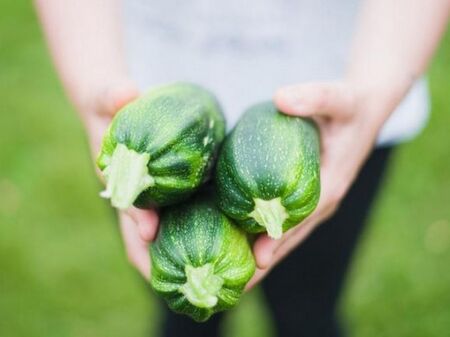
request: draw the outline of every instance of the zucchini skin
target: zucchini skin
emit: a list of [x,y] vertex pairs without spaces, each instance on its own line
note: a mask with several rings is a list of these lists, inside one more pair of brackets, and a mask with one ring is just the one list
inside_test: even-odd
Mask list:
[[[255,262],[245,233],[232,223],[217,207],[210,193],[201,193],[188,202],[163,209],[160,219],[160,230],[155,241],[150,247],[150,251],[152,267],[151,284],[154,291],[162,297],[173,311],[190,316],[194,320],[200,322],[205,321],[214,313],[228,309],[236,305],[240,298],[246,284],[254,274],[255,268]],[[217,303],[212,307],[205,308],[192,304],[180,290],[187,281],[186,272],[186,266],[199,267],[206,265],[212,265],[214,272],[223,282],[217,294]]]
[[225,122],[221,108],[213,95],[202,87],[188,83],[175,83],[155,88],[146,94],[122,108],[114,118],[104,137],[101,150],[97,160],[98,166],[103,172],[110,161],[115,149],[118,144],[123,144],[129,149],[141,153],[147,153],[151,156],[147,166],[148,174],[154,179],[154,185],[142,191],[134,201],[134,205],[141,208],[170,205],[185,199],[195,191],[203,182],[209,178],[217,150],[225,135]]
[[216,172],[216,179],[219,207],[240,226],[248,232],[253,233],[265,232],[266,228],[259,223],[250,215],[255,208],[255,198],[265,200],[279,199],[286,212],[286,218],[282,223],[282,233],[298,224],[310,214],[316,208],[320,194],[320,148],[318,131],[313,122],[303,118],[287,116],[279,112],[271,101],[252,106],[246,111],[224,143],[220,152]]

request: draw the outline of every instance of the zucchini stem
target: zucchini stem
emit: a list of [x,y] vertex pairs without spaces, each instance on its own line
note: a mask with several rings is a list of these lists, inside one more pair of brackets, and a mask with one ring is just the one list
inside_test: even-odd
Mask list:
[[147,165],[151,156],[147,153],[140,153],[128,148],[123,144],[118,143],[110,159],[110,162],[103,171],[107,183],[105,191],[99,193],[102,197],[111,199],[112,206],[121,209],[125,209],[131,206],[138,196],[146,189],[154,185],[154,178],[149,175]]
[[199,267],[194,267],[190,265],[186,265],[185,272],[187,279],[186,283],[179,288],[179,292],[185,295],[189,302],[194,305],[201,308],[212,308],[217,304],[218,300],[217,295],[221,288],[224,282],[222,278],[214,274],[213,265],[209,263]]
[[254,218],[257,223],[265,228],[269,236],[274,239],[278,239],[281,238],[283,231],[283,223],[288,217],[285,207],[282,205],[280,197],[269,200],[254,198],[255,208],[249,215]]

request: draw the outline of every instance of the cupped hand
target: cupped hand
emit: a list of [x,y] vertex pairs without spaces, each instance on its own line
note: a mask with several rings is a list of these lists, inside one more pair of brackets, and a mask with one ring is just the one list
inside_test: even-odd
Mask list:
[[273,240],[265,234],[259,236],[254,244],[253,249],[257,265],[257,271],[247,286],[248,290],[256,284],[293,249],[299,245],[318,225],[332,215],[338,207],[372,148],[380,129],[390,112],[358,86],[343,82],[326,82],[295,85],[281,88],[275,94],[274,101],[279,110],[290,115],[309,117],[314,119],[320,131],[321,147],[321,196],[316,210],[299,225],[286,232],[279,240]]
[[[148,250],[149,243],[154,240],[156,235],[159,221],[156,211],[152,209],[148,210],[142,210],[131,206],[128,210],[118,211],[119,220],[123,239],[128,259],[139,271],[147,280],[150,276],[150,260]],[[82,117],[88,133],[93,157],[96,158],[99,153],[103,136],[112,119],[119,109],[134,99],[138,97],[139,93],[134,84],[127,81],[124,81],[119,84],[105,90],[82,108],[83,112]],[[101,177],[99,170],[97,170]]]

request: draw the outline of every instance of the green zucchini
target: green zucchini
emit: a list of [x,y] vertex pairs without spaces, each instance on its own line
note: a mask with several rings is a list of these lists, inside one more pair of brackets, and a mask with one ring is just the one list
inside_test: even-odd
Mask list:
[[113,206],[123,210],[133,205],[143,208],[168,205],[182,200],[191,194],[208,178],[216,152],[225,135],[225,123],[221,109],[213,95],[201,87],[186,83],[176,83],[156,88],[124,107],[114,118],[104,137],[97,163],[106,180],[106,189],[101,195],[106,198],[110,198]]
[[276,239],[281,237],[282,233],[298,224],[314,210],[318,202],[320,193],[319,136],[315,126],[310,120],[285,115],[279,112],[272,103],[261,103],[250,108],[246,111],[232,132],[225,141],[219,157],[216,172],[216,181],[219,199],[219,206],[225,214],[233,219],[249,233],[267,232],[269,236]]
[[232,223],[215,205],[213,200],[207,195],[197,195],[191,200],[185,203],[163,209],[160,220],[160,228],[157,238],[150,248],[152,268],[151,285],[156,292],[164,298],[170,308],[176,312],[185,314],[197,321],[205,321],[214,313],[233,307],[238,301],[246,284],[255,272],[255,262],[245,233]]

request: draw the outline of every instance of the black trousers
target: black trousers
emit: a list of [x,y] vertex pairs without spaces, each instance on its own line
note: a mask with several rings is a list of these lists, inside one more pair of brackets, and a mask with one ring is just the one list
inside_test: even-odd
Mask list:
[[[374,150],[335,215],[316,229],[309,238],[276,267],[262,283],[262,287],[269,307],[272,313],[277,335],[281,337],[331,337],[342,336],[336,316],[336,307],[352,254],[383,177],[391,151],[390,147]],[[219,335],[219,325],[223,314],[214,315],[209,321],[203,323],[196,323],[187,317],[167,312],[163,330],[163,337],[214,337]]]

